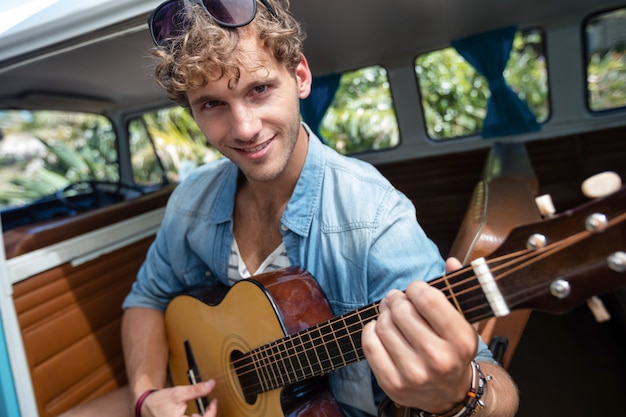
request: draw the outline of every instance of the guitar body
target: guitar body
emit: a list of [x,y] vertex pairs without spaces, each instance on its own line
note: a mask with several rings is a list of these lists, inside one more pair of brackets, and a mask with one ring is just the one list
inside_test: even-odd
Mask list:
[[187,373],[189,368],[184,341],[189,341],[196,360],[200,378],[204,380],[215,379],[217,383],[212,397],[218,398],[219,416],[224,417],[276,417],[280,416],[307,417],[319,416],[338,417],[342,414],[327,388],[326,378],[309,381],[306,385],[271,390],[247,399],[243,392],[239,378],[232,364],[233,359],[255,348],[320,323],[332,317],[330,307],[314,279],[304,271],[296,268],[290,268],[279,272],[260,275],[253,280],[240,281],[227,291],[219,300],[211,299],[212,295],[185,295],[174,298],[168,306],[165,317],[170,353],[170,372],[174,385],[190,384]]

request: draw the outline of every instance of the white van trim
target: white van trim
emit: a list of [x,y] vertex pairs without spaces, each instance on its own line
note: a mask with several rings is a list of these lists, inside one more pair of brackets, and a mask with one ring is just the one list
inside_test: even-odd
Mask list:
[[162,221],[165,209],[161,208],[76,237],[11,259],[7,261],[10,273],[10,283],[14,284],[46,270],[53,268],[67,262],[71,262],[72,266],[76,266],[133,243],[156,233]]

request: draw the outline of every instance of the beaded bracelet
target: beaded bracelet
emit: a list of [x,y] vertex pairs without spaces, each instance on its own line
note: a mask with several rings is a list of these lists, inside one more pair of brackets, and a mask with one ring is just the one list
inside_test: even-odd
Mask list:
[[472,375],[472,384],[463,403],[463,407],[459,411],[454,414],[450,415],[450,412],[440,415],[430,413],[417,409],[413,409],[411,412],[411,417],[470,417],[487,406],[482,399],[486,392],[486,387],[487,381],[492,380],[491,376],[485,377],[481,370],[479,364],[475,361],[471,361]]
[[138,399],[135,406],[135,417],[141,417],[141,408],[144,402],[148,396],[158,390],[156,389],[152,389],[145,391]]

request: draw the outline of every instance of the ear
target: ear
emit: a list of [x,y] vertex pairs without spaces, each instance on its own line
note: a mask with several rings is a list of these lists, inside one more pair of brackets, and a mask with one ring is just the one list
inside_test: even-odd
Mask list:
[[298,94],[300,99],[304,99],[309,96],[311,90],[312,76],[306,57],[302,54],[300,63],[296,66],[295,75],[296,79],[298,88]]

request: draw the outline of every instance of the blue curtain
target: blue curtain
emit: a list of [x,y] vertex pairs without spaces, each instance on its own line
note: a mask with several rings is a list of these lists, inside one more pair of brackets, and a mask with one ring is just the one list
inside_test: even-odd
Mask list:
[[319,77],[315,77],[312,82],[311,94],[305,99],[300,101],[300,109],[303,120],[307,123],[314,133],[323,140],[319,131],[322,120],[328,108],[332,102],[339,85],[341,74],[329,74]]
[[527,104],[512,90],[503,77],[503,72],[508,62],[517,28],[514,26],[481,33],[452,42],[452,46],[481,74],[487,79],[491,93],[487,103],[487,112],[483,123],[482,138],[525,133],[539,130],[540,126]]

